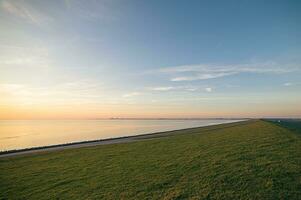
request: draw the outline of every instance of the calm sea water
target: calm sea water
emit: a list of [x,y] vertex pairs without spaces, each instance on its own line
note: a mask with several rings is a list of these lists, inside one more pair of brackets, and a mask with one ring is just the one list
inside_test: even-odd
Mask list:
[[180,129],[203,126],[233,122],[238,120],[0,120],[0,151],[50,145],[67,143],[90,140],[102,139],[150,133],[163,131]]

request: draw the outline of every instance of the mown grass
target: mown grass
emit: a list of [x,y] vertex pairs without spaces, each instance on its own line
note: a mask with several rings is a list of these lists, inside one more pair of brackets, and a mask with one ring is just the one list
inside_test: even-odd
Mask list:
[[275,124],[286,128],[294,132],[301,134],[301,119],[271,119],[267,120],[267,121],[275,123]]
[[66,150],[0,159],[0,199],[152,199],[183,199],[187,198],[196,199],[301,199],[301,136],[269,122],[258,120],[259,121],[241,122],[235,126],[221,125],[183,131],[186,133],[177,135],[136,142]]

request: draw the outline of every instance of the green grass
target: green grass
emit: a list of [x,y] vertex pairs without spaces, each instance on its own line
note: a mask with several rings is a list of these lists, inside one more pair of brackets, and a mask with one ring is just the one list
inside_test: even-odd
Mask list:
[[171,136],[136,142],[66,150],[0,159],[0,198],[6,199],[182,199],[186,198],[197,199],[301,199],[301,135],[266,121],[259,121],[242,122],[236,125],[221,125],[182,131],[177,131],[175,136]]
[[270,119],[272,120],[267,120],[274,123],[278,125],[286,128],[297,133],[301,134],[301,119]]

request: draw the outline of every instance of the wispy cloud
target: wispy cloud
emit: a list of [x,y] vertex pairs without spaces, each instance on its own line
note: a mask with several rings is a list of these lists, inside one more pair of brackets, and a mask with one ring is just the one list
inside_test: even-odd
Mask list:
[[287,86],[292,86],[294,84],[290,82],[287,82],[282,85]]
[[67,9],[71,12],[75,13],[76,15],[75,16],[79,17],[86,20],[93,21],[100,21],[98,20],[105,21],[109,21],[116,20],[120,14],[119,15],[118,7],[116,3],[116,2],[108,0],[96,1],[89,1],[89,4],[85,1],[77,0],[64,0]]
[[203,80],[217,78],[231,75],[236,74],[238,73],[236,72],[231,72],[225,73],[227,72],[223,72],[221,73],[209,73],[199,74],[191,76],[181,76],[173,78],[171,78],[171,81],[188,81],[199,80]]
[[162,68],[158,70],[146,72],[146,73],[157,73],[166,74],[172,77],[169,79],[172,81],[185,81],[204,80],[224,77],[238,74],[243,73],[270,73],[277,74],[286,73],[298,70],[300,70],[300,67],[293,65],[284,65],[274,62],[264,62],[262,63],[241,64],[231,65],[209,65],[205,64],[191,65],[187,65],[168,67]]
[[0,84],[0,92],[2,95],[2,99],[0,99],[0,103],[4,103],[7,98],[9,103],[14,102],[18,104],[37,104],[46,103],[55,104],[59,104],[67,102],[78,103],[94,103],[98,102],[103,99],[104,96],[99,92],[103,90],[103,86],[98,83],[84,80],[78,81],[61,83],[53,85],[45,86],[36,86],[28,84],[23,84],[13,83],[15,84],[10,83]]
[[140,92],[130,92],[132,93],[127,93],[122,96],[124,98],[128,98],[141,95],[143,94]]
[[0,45],[0,67],[6,66],[8,67],[17,66],[28,67],[26,66],[35,67],[33,66],[42,67],[46,67],[50,65],[51,61],[49,57],[48,49],[47,48],[35,47],[24,47],[14,46],[4,45]]
[[177,88],[170,86],[166,86],[168,87],[157,87],[149,88],[150,90],[155,91],[168,91],[176,89]]
[[186,91],[191,91],[192,92],[198,90],[198,88],[187,88]]
[[4,0],[0,2],[0,9],[11,15],[25,20],[29,23],[33,24],[40,25],[45,22],[49,22],[53,20],[51,17],[46,15],[39,11],[40,10],[34,7],[34,6],[30,4],[26,1],[18,0]]
[[212,92],[212,88],[208,87],[204,89],[208,92]]
[[199,89],[199,88],[191,86],[161,86],[157,87],[151,87],[147,88],[148,90],[161,92],[174,91],[195,91]]

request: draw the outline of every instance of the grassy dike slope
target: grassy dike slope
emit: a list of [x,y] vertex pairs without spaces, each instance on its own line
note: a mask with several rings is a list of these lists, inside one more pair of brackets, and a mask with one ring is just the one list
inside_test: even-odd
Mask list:
[[185,198],[206,199],[301,199],[301,136],[286,129],[265,121],[258,120],[256,121],[242,122],[231,125],[220,125],[182,131],[189,134],[182,134],[177,130],[177,135],[136,142],[66,150],[55,152],[48,152],[0,159],[0,198],[17,199],[122,199],[181,199]]

